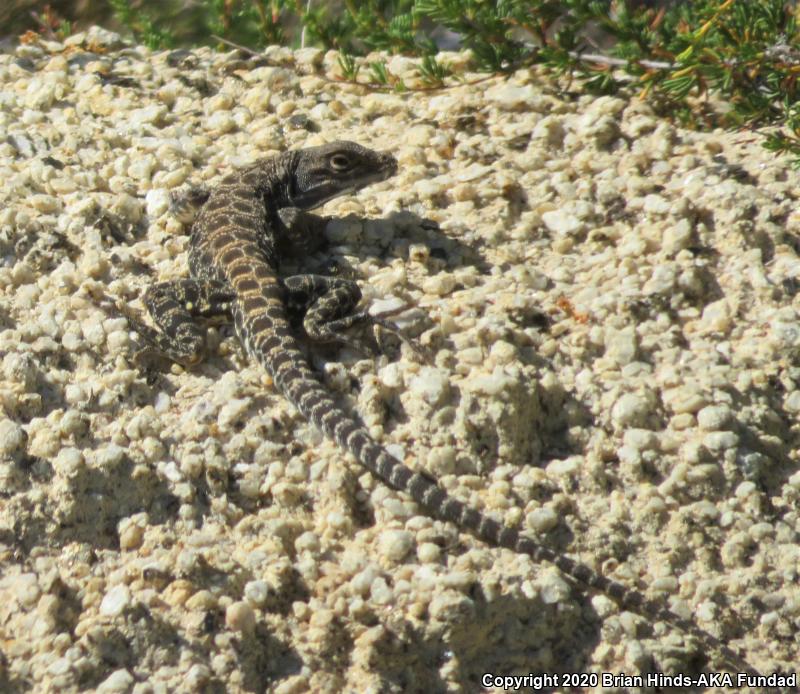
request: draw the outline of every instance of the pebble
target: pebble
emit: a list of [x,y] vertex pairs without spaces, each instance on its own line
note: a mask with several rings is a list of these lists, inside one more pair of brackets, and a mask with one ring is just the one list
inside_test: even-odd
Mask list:
[[687,383],[686,385],[664,391],[664,398],[667,404],[675,414],[679,414],[696,413],[706,405],[708,401],[705,395],[697,389],[697,384],[691,383]]
[[225,612],[225,623],[230,629],[241,632],[245,634],[252,634],[255,628],[256,621],[254,612],[251,606],[245,601],[237,601],[229,605]]
[[731,328],[733,324],[731,307],[727,299],[722,299],[706,306],[703,311],[702,316],[698,322],[699,330],[722,333],[727,333]]
[[697,424],[700,429],[708,431],[718,431],[726,428],[728,424],[733,418],[733,413],[730,407],[726,405],[716,405],[714,406],[706,406],[697,412]]
[[659,195],[653,194],[649,194],[644,197],[643,206],[644,211],[649,214],[660,215],[665,215],[669,213],[671,206],[671,202]]
[[379,576],[374,580],[370,586],[370,599],[378,605],[389,605],[394,599],[394,592],[383,577]]
[[0,454],[5,455],[11,455],[23,448],[27,437],[25,432],[19,424],[9,419],[0,419]]
[[784,402],[784,406],[786,410],[794,414],[800,414],[800,390],[794,390],[786,395]]
[[254,580],[248,582],[245,586],[244,593],[245,599],[254,606],[260,607],[265,603],[269,595],[269,586],[264,580]]
[[568,599],[570,590],[568,585],[558,574],[548,573],[546,577],[544,578],[540,588],[540,593],[542,601],[546,604],[554,604],[562,602]]
[[543,222],[549,231],[555,234],[566,236],[575,235],[584,230],[585,226],[581,220],[561,209],[544,212],[541,217]]
[[605,341],[606,356],[613,360],[617,365],[622,366],[629,364],[635,360],[637,353],[637,340],[635,331],[632,327],[624,330],[615,330],[610,328],[606,330]]
[[494,103],[499,107],[506,110],[529,109],[536,106],[542,102],[541,94],[535,90],[532,86],[518,86],[508,83],[502,83],[488,89],[485,95],[487,100]]
[[100,694],[109,694],[130,692],[135,680],[129,671],[124,669],[120,669],[113,672],[104,680],[98,685],[96,691]]
[[137,548],[141,546],[144,535],[144,528],[134,522],[131,522],[122,527],[119,532],[120,549],[129,551]]
[[131,594],[129,588],[124,585],[118,585],[108,590],[104,596],[100,605],[100,613],[108,617],[118,617],[127,608],[131,601]]
[[712,431],[703,436],[703,443],[711,452],[719,453],[727,449],[733,448],[739,444],[739,437],[736,433],[727,431]]
[[76,475],[84,465],[85,462],[82,453],[78,449],[70,447],[64,447],[59,451],[54,460],[54,469],[60,474],[64,476],[69,477]]
[[41,591],[36,574],[30,573],[16,575],[13,579],[12,589],[16,598],[22,606],[30,609],[37,603],[41,595]]
[[156,219],[168,211],[172,202],[169,191],[164,189],[150,189],[145,196],[146,210],[147,216],[152,219]]
[[450,375],[446,370],[433,367],[424,367],[409,381],[408,388],[410,393],[423,400],[431,406],[435,406],[444,401],[449,392]]
[[403,530],[387,530],[382,533],[380,537],[378,546],[380,555],[392,562],[401,562],[413,547],[413,537],[411,533]]
[[441,556],[441,549],[434,543],[427,542],[418,545],[417,556],[420,562],[425,563],[434,563],[438,562]]
[[536,533],[541,534],[545,533],[553,529],[558,523],[558,516],[552,508],[548,507],[543,507],[533,511],[526,516],[526,522],[527,526],[533,529]]
[[381,298],[377,298],[371,301],[369,311],[371,315],[378,316],[395,313],[407,307],[408,303],[400,297],[390,295]]
[[651,412],[651,404],[648,397],[635,393],[624,393],[614,404],[611,411],[611,419],[618,427],[635,426],[640,426],[645,423]]
[[319,551],[320,547],[320,543],[318,535],[314,532],[308,531],[299,536],[295,542],[295,549],[299,552],[308,552],[315,553]]

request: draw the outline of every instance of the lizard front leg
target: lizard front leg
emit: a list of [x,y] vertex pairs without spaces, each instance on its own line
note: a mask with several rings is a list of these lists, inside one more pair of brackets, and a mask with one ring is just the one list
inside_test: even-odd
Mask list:
[[286,305],[290,315],[295,319],[302,318],[303,328],[310,339],[320,343],[335,342],[349,344],[363,351],[363,346],[356,340],[342,334],[344,330],[369,319],[369,314],[363,311],[358,312],[354,310],[361,298],[361,292],[356,282],[348,279],[315,274],[292,275],[284,279],[283,284],[286,290]]
[[148,325],[141,320],[140,315],[124,305],[118,305],[118,309],[124,314],[130,325],[152,350],[176,362],[186,365],[198,364],[206,352],[205,328],[197,322],[197,318],[229,317],[234,295],[224,282],[187,278],[171,282],[158,283],[149,287],[142,300],[157,328]]
[[317,215],[295,207],[286,207],[278,210],[278,216],[280,224],[279,236],[280,242],[284,247],[283,251],[291,255],[300,255],[312,253],[323,247],[326,242],[324,231],[326,225],[330,218]]
[[308,337],[316,342],[345,344],[362,353],[375,353],[374,349],[361,340],[343,333],[350,328],[360,325],[377,325],[406,343],[411,344],[393,325],[381,318],[371,315],[367,310],[355,311],[362,295],[357,283],[349,279],[313,274],[289,276],[282,281],[286,291],[286,305],[291,318],[302,319],[303,327]]
[[[408,343],[395,327],[381,318],[373,316],[366,311],[355,311],[356,307],[362,296],[360,289],[355,281],[346,278],[315,274],[304,274],[287,277],[282,281],[287,292],[286,303],[288,311],[294,319],[301,319],[307,336],[316,342],[345,344],[363,353],[374,353],[376,349],[368,347],[362,340],[342,334],[345,330],[361,324],[377,325]],[[324,227],[330,219],[293,207],[278,209],[278,215],[282,226],[280,236],[282,243],[288,246],[289,252],[295,255],[310,253],[325,245]]]

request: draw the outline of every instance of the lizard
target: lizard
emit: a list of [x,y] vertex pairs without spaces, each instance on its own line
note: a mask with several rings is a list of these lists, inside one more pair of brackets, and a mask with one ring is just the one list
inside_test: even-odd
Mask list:
[[313,252],[324,244],[323,230],[327,219],[309,212],[330,200],[392,177],[399,170],[396,157],[345,140],[265,158],[223,177],[214,189],[194,194],[201,207],[191,229],[188,258],[189,278],[153,284],[144,293],[143,302],[156,327],[149,326],[124,304],[117,304],[134,330],[150,348],[187,367],[197,364],[205,355],[205,328],[200,318],[232,317],[235,332],[248,354],[268,372],[277,388],[306,419],[385,484],[409,496],[433,517],[452,523],[490,545],[527,555],[536,563],[548,561],[575,582],[608,596],[620,606],[653,621],[664,621],[691,635],[747,673],[760,675],[728,646],[690,620],[563,553],[557,552],[513,527],[507,526],[447,494],[432,478],[405,465],[371,437],[362,422],[338,405],[307,361],[290,318],[300,312],[305,333],[312,341],[353,343],[342,331],[358,324],[381,321],[364,311],[356,311],[362,292],[353,279],[314,274],[279,276],[279,264],[287,256]]

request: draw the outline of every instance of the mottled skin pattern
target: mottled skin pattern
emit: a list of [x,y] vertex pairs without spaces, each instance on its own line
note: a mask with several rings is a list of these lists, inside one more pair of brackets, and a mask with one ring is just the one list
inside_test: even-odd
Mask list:
[[398,164],[391,155],[373,151],[351,142],[335,142],[328,145],[285,153],[226,176],[209,196],[192,229],[189,260],[190,278],[151,286],[143,298],[158,331],[129,316],[142,338],[172,359],[190,366],[205,355],[205,330],[195,319],[232,314],[236,332],[249,354],[269,372],[280,391],[309,420],[386,484],[410,496],[433,516],[456,524],[489,544],[529,555],[535,562],[549,561],[573,579],[610,597],[622,606],[655,621],[666,621],[695,636],[739,668],[755,673],[742,659],[708,633],[638,593],[496,521],[446,494],[433,480],[405,466],[376,443],[355,417],[339,408],[307,362],[290,327],[289,310],[305,310],[303,325],[308,336],[318,341],[348,341],[339,331],[368,318],[364,313],[352,313],[361,293],[354,281],[317,275],[278,277],[278,260],[286,254],[307,253],[320,245],[325,220],[307,212],[331,199],[393,176]]

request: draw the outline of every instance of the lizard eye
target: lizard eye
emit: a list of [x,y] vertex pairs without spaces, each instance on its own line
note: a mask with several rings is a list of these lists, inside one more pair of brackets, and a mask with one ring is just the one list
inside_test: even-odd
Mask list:
[[350,161],[349,157],[342,153],[338,153],[331,156],[330,161],[331,168],[336,171],[342,171],[347,170],[350,166]]

